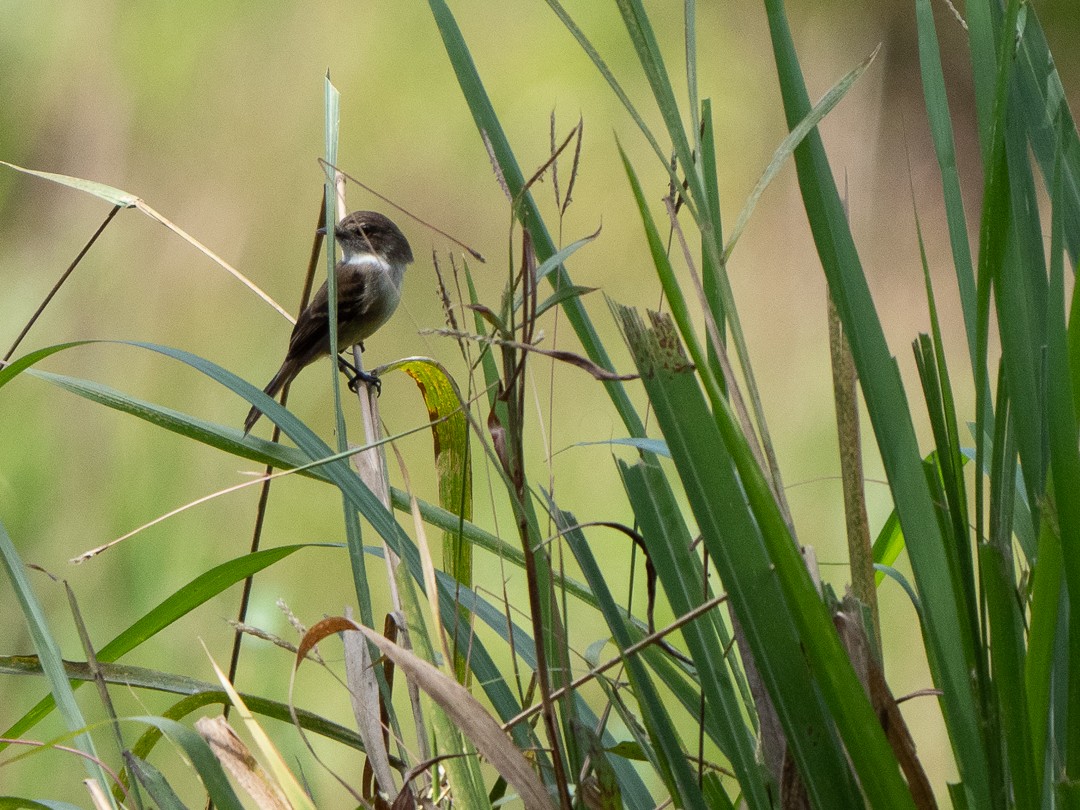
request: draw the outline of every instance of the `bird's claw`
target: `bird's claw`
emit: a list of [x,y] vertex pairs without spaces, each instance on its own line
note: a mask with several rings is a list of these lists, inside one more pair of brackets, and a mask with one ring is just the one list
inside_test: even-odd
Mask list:
[[381,395],[381,380],[375,375],[368,372],[358,370],[356,374],[349,380],[348,385],[349,389],[354,393],[358,393],[360,383],[362,382],[374,388],[376,395]]

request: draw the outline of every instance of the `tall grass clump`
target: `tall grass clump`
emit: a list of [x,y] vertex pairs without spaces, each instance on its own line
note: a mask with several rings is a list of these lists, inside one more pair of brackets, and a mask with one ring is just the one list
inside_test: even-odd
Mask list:
[[[379,428],[377,397],[361,393],[368,433],[362,449],[348,444],[335,375],[338,445],[332,448],[292,413],[228,370],[186,351],[145,343],[133,345],[195,369],[261,409],[276,427],[272,442],[134,398],[100,384],[35,368],[67,343],[8,358],[0,387],[24,373],[242,458],[277,469],[312,478],[339,490],[354,594],[326,598],[328,616],[305,628],[293,652],[298,701],[318,643],[340,635],[353,718],[331,718],[299,709],[292,697],[235,692],[236,663],[214,683],[122,664],[119,659],[199,605],[270,567],[295,565],[304,546],[254,547],[187,583],[100,649],[84,642],[83,663],[63,659],[13,540],[0,528],[0,552],[37,653],[1,659],[8,676],[44,675],[52,693],[2,735],[10,746],[58,707],[101,805],[189,807],[150,757],[163,734],[181,746],[215,806],[240,807],[236,784],[259,806],[326,806],[263,730],[265,717],[290,720],[301,734],[356,750],[358,767],[335,776],[354,802],[370,807],[489,807],[512,801],[529,808],[921,807],[1080,808],[1080,615],[1080,450],[1077,429],[1080,353],[1072,279],[1080,248],[1080,142],[1035,9],[1017,0],[967,3],[964,10],[974,85],[983,185],[975,235],[961,194],[950,111],[930,0],[913,0],[925,105],[938,162],[967,357],[948,357],[925,251],[922,270],[932,331],[911,337],[921,391],[906,391],[891,353],[817,126],[871,65],[871,54],[812,105],[781,0],[763,1],[788,130],[733,227],[722,222],[713,109],[699,94],[696,3],[684,2],[683,97],[641,0],[615,1],[656,108],[639,112],[604,57],[557,0],[546,2],[623,106],[631,123],[615,144],[647,246],[633,272],[656,275],[664,294],[663,312],[642,312],[573,282],[575,253],[602,249],[594,234],[560,247],[536,199],[537,181],[550,178],[559,218],[567,211],[582,154],[581,124],[551,143],[550,159],[527,171],[520,165],[448,3],[428,0],[453,71],[508,201],[507,279],[499,301],[480,301],[472,278],[477,255],[437,262],[448,324],[438,333],[457,344],[467,371],[456,377],[433,359],[407,358],[376,371],[408,373],[430,413],[440,503],[418,500],[407,481],[428,459],[404,457]],[[815,578],[788,503],[727,267],[764,187],[791,159],[827,286],[851,589],[842,597]],[[618,514],[574,514],[561,506],[526,438],[536,427],[527,371],[535,363],[570,364],[581,385],[601,385],[623,427],[614,467],[626,504]],[[936,794],[885,675],[890,642],[924,648],[959,779]],[[892,512],[872,540],[863,491],[860,397],[891,493]],[[883,638],[876,593],[887,576],[903,583],[919,623],[904,639]],[[325,223],[340,215],[336,91],[327,79]],[[120,717],[108,699],[118,684],[170,693],[176,702],[159,716]],[[496,594],[476,586],[475,571],[490,556],[524,571],[525,592]],[[646,594],[626,603],[628,584],[613,581],[600,549],[621,548],[645,569]],[[473,522],[473,466],[489,471],[491,506],[513,518],[500,532]],[[35,172],[167,222],[140,199],[96,184]],[[616,369],[593,318],[615,322],[634,368]],[[540,325],[558,312],[577,337],[572,351],[543,344]],[[91,728],[72,690],[94,680],[106,722]],[[190,716],[212,704],[232,707],[258,757],[218,718]],[[651,151],[652,165],[640,165],[622,145],[640,137]],[[678,617],[664,628],[654,622],[657,602]],[[372,598],[376,578],[389,585],[390,604]],[[920,447],[914,426],[929,421],[932,443]],[[655,186],[667,189],[662,211],[650,204]],[[913,582],[892,566],[906,554]]]

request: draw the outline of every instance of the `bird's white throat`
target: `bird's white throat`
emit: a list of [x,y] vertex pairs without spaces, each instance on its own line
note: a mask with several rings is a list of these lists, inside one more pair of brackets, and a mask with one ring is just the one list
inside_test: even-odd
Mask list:
[[374,253],[364,251],[353,253],[344,252],[342,263],[353,266],[374,265],[384,268],[388,268],[388,263],[378,255]]

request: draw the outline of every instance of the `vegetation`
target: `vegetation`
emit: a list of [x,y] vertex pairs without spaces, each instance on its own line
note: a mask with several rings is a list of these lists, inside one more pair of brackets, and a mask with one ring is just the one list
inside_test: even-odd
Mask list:
[[[686,96],[680,98],[641,0],[617,4],[665,129],[654,133],[592,43],[556,0],[547,2],[632,118],[655,160],[647,176],[629,149],[618,148],[654,270],[664,290],[664,313],[643,313],[608,298],[634,368],[617,370],[586,306],[599,296],[570,275],[576,252],[594,250],[595,234],[561,247],[535,198],[539,181],[549,182],[559,218],[569,206],[581,157],[581,125],[551,142],[550,159],[526,172],[513,151],[450,7],[428,0],[458,82],[508,199],[507,281],[499,302],[478,301],[473,280],[476,255],[439,262],[449,338],[456,340],[470,374],[457,380],[435,361],[411,357],[376,371],[414,378],[431,418],[440,503],[420,502],[406,484],[424,460],[405,457],[372,426],[365,449],[348,445],[336,375],[337,448],[246,380],[194,353],[145,342],[130,345],[179,361],[262,409],[276,427],[272,442],[150,403],[90,380],[39,370],[37,363],[78,344],[66,343],[8,357],[0,387],[25,374],[267,468],[264,492],[281,469],[339,490],[353,594],[325,600],[327,617],[302,630],[292,673],[301,679],[340,633],[355,718],[326,717],[263,694],[257,681],[238,695],[236,659],[215,685],[121,660],[207,600],[272,567],[296,565],[308,545],[258,548],[205,571],[99,648],[83,633],[85,663],[66,661],[13,539],[0,526],[0,554],[37,653],[0,658],[5,677],[44,677],[52,693],[4,733],[8,756],[44,716],[59,710],[70,733],[46,746],[70,746],[84,764],[97,806],[184,807],[208,798],[219,808],[239,808],[242,791],[258,806],[327,806],[305,789],[308,777],[263,731],[266,718],[289,719],[304,736],[355,750],[358,766],[338,779],[357,804],[379,807],[485,807],[512,801],[527,807],[934,807],[939,802],[888,683],[875,589],[886,576],[902,582],[921,621],[903,644],[924,646],[959,776],[947,795],[956,808],[1080,807],[1080,678],[1080,630],[1080,464],[1080,340],[1064,266],[1080,259],[1080,142],[1038,18],[1027,2],[966,4],[984,185],[972,253],[930,0],[915,0],[925,103],[939,165],[968,357],[947,357],[930,269],[923,263],[932,332],[912,340],[923,394],[909,397],[887,343],[817,126],[865,72],[871,55],[812,107],[781,0],[764,2],[789,132],[732,228],[722,223],[712,104],[698,95],[695,3],[684,3]],[[726,268],[764,187],[791,158],[831,299],[834,373],[852,592],[842,597],[815,578],[812,553],[800,546]],[[602,387],[624,428],[615,463],[630,511],[577,516],[562,508],[525,441],[534,430],[526,369],[549,360]],[[892,494],[893,512],[872,543],[863,487],[856,379]],[[526,592],[494,594],[474,587],[474,552],[523,570]],[[170,693],[176,702],[158,716],[126,717],[113,711],[110,695],[121,685]],[[326,218],[338,213],[338,93],[326,82]],[[474,522],[472,468],[480,461],[490,470],[493,504],[513,519],[501,532]],[[137,197],[96,183],[32,172],[108,200],[118,210],[132,207],[187,236]],[[184,750],[202,787],[181,798],[187,768],[150,764],[163,734]],[[574,330],[581,352],[553,348],[540,341],[541,325],[557,314]],[[262,766],[220,720],[191,715],[217,704],[234,707]],[[624,583],[612,581],[604,559],[616,547],[646,571]],[[93,724],[73,693],[85,681],[95,682],[103,721]],[[920,449],[914,425],[928,412],[933,446]],[[576,628],[601,623],[588,649],[575,648]],[[360,396],[368,426],[379,425],[377,396]],[[657,176],[668,185],[662,214],[649,204]],[[958,412],[960,386],[972,389],[973,413]],[[902,553],[911,561],[912,583],[892,566]],[[658,602],[677,618],[665,627],[653,620]],[[405,489],[389,487],[389,466],[400,467]],[[346,599],[357,606],[355,618],[334,607]],[[972,380],[949,372],[968,362]],[[10,797],[5,806],[44,806]]]

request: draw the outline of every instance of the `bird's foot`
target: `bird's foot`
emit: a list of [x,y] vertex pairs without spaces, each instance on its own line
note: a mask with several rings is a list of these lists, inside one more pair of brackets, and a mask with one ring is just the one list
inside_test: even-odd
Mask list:
[[355,393],[358,393],[360,383],[362,382],[374,388],[376,395],[381,395],[381,381],[376,375],[358,369],[354,369],[355,375],[349,380],[348,385],[349,389]]

